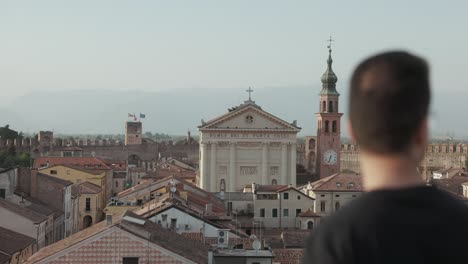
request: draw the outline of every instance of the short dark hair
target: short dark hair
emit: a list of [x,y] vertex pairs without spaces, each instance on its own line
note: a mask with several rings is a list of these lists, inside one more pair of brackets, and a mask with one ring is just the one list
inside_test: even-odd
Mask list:
[[427,117],[430,101],[429,69],[425,60],[421,58],[404,51],[391,51],[372,56],[358,65],[353,74],[351,81],[351,88],[349,106],[349,116],[355,139],[362,149],[376,153],[385,154],[400,153],[406,151],[422,122]]

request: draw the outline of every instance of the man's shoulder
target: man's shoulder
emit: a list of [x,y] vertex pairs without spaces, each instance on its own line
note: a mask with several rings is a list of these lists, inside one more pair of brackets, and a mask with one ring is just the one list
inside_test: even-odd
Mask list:
[[353,223],[358,219],[362,219],[363,215],[367,214],[369,211],[373,211],[374,207],[378,207],[375,200],[367,193],[363,193],[363,194],[354,200],[349,202],[338,210],[333,213],[329,215],[324,217],[321,225],[325,228],[332,226],[339,226],[343,227]]
[[425,217],[429,214],[439,215],[444,214],[461,219],[468,220],[468,201],[463,198],[432,187],[426,187],[413,190],[404,190],[400,192],[375,192],[363,193],[361,196],[350,202],[331,215],[324,217],[320,227],[323,230],[339,228],[343,229],[359,225],[371,225],[375,222],[384,222],[382,219],[402,217],[401,214],[410,215],[417,218],[418,216]]

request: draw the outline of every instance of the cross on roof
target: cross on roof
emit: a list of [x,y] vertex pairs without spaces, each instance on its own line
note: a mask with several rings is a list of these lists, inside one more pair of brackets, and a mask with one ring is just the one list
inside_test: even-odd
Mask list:
[[331,35],[327,41],[329,42],[329,45],[327,46],[330,51],[331,49],[332,41],[334,41],[334,39],[332,39]]
[[251,100],[251,93],[253,92],[253,88],[252,90],[250,86],[248,90],[246,90],[249,94],[249,100]]

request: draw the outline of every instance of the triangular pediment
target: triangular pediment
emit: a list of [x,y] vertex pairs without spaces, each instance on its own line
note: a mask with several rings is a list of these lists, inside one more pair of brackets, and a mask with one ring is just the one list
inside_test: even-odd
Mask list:
[[287,122],[263,110],[259,107],[255,105],[247,105],[237,109],[203,124],[199,128],[202,130],[219,130],[217,129],[226,130],[236,129],[259,130],[276,130],[297,132],[301,129],[294,124]]

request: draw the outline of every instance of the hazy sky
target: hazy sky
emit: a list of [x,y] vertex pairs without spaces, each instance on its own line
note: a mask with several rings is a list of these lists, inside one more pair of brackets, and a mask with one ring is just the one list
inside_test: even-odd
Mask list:
[[[396,48],[408,49],[426,57],[431,63],[434,90],[460,91],[468,88],[468,1],[415,1],[403,0],[381,1],[276,1],[272,0],[192,1],[124,1],[112,0],[46,1],[13,1],[0,0],[0,99],[5,100],[38,91],[106,90],[111,91],[181,91],[191,88],[217,89],[218,93],[212,96],[223,96],[225,89],[238,89],[241,94],[249,85],[259,89],[317,84],[325,68],[327,38],[331,35],[336,40],[333,44],[334,69],[339,77],[338,90],[346,89],[348,79],[354,65],[365,56],[385,49]],[[210,116],[223,113],[206,113]],[[261,101],[270,101],[268,96]]]

